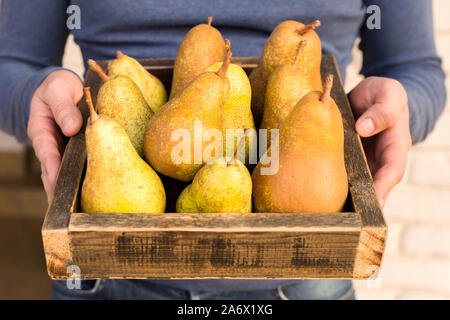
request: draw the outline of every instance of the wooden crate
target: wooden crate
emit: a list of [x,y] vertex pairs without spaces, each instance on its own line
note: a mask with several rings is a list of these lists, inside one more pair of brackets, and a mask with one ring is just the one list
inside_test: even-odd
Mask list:
[[[80,268],[82,279],[105,278],[257,278],[272,279],[334,278],[359,279],[368,278],[379,270],[385,245],[387,229],[375,192],[360,140],[354,129],[354,118],[341,81],[335,59],[330,55],[324,55],[322,65],[322,75],[333,73],[336,79],[331,93],[342,113],[345,133],[345,159],[349,182],[349,197],[344,212],[321,214],[296,213],[208,214],[130,214],[124,213],[104,214],[80,213],[79,199],[86,160],[85,139],[84,135],[88,109],[83,99],[79,104],[85,123],[80,133],[70,139],[64,155],[56,186],[54,198],[47,212],[42,231],[49,276],[54,279],[68,278],[67,267],[74,264]],[[140,62],[169,88],[173,69],[173,59],[144,59]],[[162,176],[166,188],[168,212],[174,212],[174,204],[179,193],[186,184]],[[239,64],[248,72],[255,68],[259,60],[255,58],[234,58],[233,62]],[[92,90],[94,101],[101,82],[97,75],[88,72],[86,83]],[[102,67],[107,68],[109,63],[103,60]]]

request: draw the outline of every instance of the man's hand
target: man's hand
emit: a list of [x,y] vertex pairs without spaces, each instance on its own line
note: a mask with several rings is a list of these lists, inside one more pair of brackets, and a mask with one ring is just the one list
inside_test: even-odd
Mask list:
[[30,113],[28,125],[28,135],[32,142],[35,153],[41,164],[42,175],[41,176],[48,199],[49,203],[52,197],[57,175],[61,162],[61,156],[65,147],[65,139],[63,135],[69,137],[75,134],[80,130],[82,123],[82,116],[76,105],[83,95],[83,86],[81,81],[74,73],[64,70],[59,70],[51,73],[36,90],[31,100],[30,107]]
[[376,191],[380,202],[383,207],[392,188],[401,181],[405,171],[407,162],[407,154],[411,147],[411,139],[409,127],[409,113],[407,101],[407,95],[402,85],[397,80],[379,77],[368,77],[357,85],[350,95],[350,101],[354,112],[358,119],[356,123],[356,130],[363,139],[363,143],[371,172],[373,176]]

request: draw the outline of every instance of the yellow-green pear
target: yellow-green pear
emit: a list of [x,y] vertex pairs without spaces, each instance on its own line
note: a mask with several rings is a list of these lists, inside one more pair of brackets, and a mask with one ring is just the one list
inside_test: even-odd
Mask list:
[[87,167],[81,193],[81,208],[83,212],[98,213],[161,213],[165,212],[166,197],[163,185],[158,175],[136,152],[125,130],[114,120],[103,114],[99,115],[95,112],[90,93],[89,88],[85,88],[86,100],[90,110],[90,117],[85,131],[87,158]]
[[[252,93],[249,80],[244,70],[239,65],[231,63],[228,68],[226,76],[230,83],[230,89],[228,98],[223,109],[223,122],[224,156],[232,156],[236,151],[239,142],[244,135],[244,129],[256,129],[251,109],[251,97]],[[248,135],[249,138],[246,143],[246,148],[242,150],[242,154],[238,159],[244,159],[244,150],[246,158],[249,159],[249,152],[251,144],[256,144],[256,131],[252,130],[252,133]],[[224,63],[220,62],[214,64],[207,68],[207,71],[217,72]],[[227,39],[226,44],[227,50],[230,50],[230,45]],[[227,140],[234,142],[227,144]]]
[[[246,167],[237,158],[238,151],[231,161],[227,162],[225,158],[217,159],[205,165],[197,172],[192,183],[183,190],[178,199],[176,205],[176,211],[180,213],[250,213],[252,210],[252,184],[251,177]],[[241,139],[240,148],[243,148],[243,139]]]
[[174,66],[172,84],[170,95],[170,99],[174,98],[180,92],[195,78],[204,72],[208,67],[214,63],[223,61],[226,55],[225,42],[220,32],[215,28],[211,26],[212,20],[211,15],[208,19],[207,24],[200,24],[192,28],[185,36],[179,48],[175,59]]
[[[333,78],[330,74],[326,80],[323,94],[316,91],[311,92],[302,98],[296,105],[283,124],[279,133],[279,148],[270,147],[261,159],[252,174],[253,190],[253,204],[255,212],[304,213],[329,213],[341,211],[346,201],[348,190],[348,182],[344,158],[344,133],[342,117],[338,108],[330,94],[333,83]],[[267,160],[269,153],[271,158],[278,157],[278,166],[270,169]]]
[[[226,76],[231,57],[231,52],[226,57],[224,64],[218,72],[204,72],[196,78],[181,92],[158,110],[150,119],[147,126],[144,141],[144,149],[145,157],[155,170],[167,176],[186,182],[192,181],[196,173],[204,163],[223,154],[222,135],[222,114],[224,106],[229,94],[229,82]],[[217,134],[221,137],[204,137],[210,134]],[[211,138],[211,142],[205,142],[206,138]],[[212,150],[208,149],[213,145]]]
[[146,102],[142,93],[135,83],[129,77],[121,75],[111,77],[105,74],[101,67],[93,60],[89,58],[88,62],[90,69],[97,73],[104,82],[97,94],[97,111],[101,114],[106,115],[118,122],[126,131],[134,147],[140,156],[143,157],[143,142],[146,125],[148,121],[153,113]]
[[127,76],[134,81],[141,91],[148,105],[149,105],[153,112],[155,112],[168,100],[167,92],[162,82],[155,76],[149,72],[135,59],[124,54],[121,51],[117,51],[117,58],[113,61],[109,67],[108,75],[112,78],[118,75],[123,75]]

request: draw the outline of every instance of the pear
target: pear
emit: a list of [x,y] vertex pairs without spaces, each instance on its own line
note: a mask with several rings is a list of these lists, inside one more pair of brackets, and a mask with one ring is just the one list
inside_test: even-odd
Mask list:
[[[217,159],[206,164],[197,172],[192,183],[183,190],[178,199],[176,205],[176,211],[180,213],[251,213],[252,209],[252,179],[245,165],[237,159],[238,149],[232,160],[227,163],[226,158]],[[245,137],[240,140],[239,149],[243,149]]]
[[[255,125],[251,109],[251,97],[252,93],[249,80],[244,70],[238,65],[230,63],[227,71],[226,76],[230,83],[230,89],[228,98],[223,109],[223,130],[222,130],[224,142],[224,156],[231,156],[236,152],[238,144],[244,134],[244,129],[254,129],[248,136],[249,138],[246,144],[246,148],[242,150],[243,154],[238,159],[250,158],[249,154],[251,146],[256,146],[256,132]],[[213,64],[206,70],[216,72],[222,67],[223,62]],[[227,51],[230,51],[230,43],[226,39],[226,45]],[[232,142],[227,144],[227,137]],[[228,131],[229,134],[227,135],[227,130],[237,130],[235,131]]]
[[93,71],[97,72],[104,82],[97,95],[97,109],[100,114],[104,114],[118,122],[126,131],[134,147],[140,156],[143,156],[143,142],[146,125],[148,121],[153,113],[146,101],[141,91],[135,83],[128,76],[120,75],[112,77],[106,75],[100,66],[93,60],[89,59],[88,64]]
[[298,66],[298,62],[303,55],[306,44],[306,40],[301,40],[296,58],[292,64],[289,63],[278,66],[270,75],[268,80],[265,98],[263,118],[261,124],[261,129],[268,129],[267,136],[268,146],[270,146],[272,129],[279,129],[296,104],[303,96],[312,91],[322,91],[322,84],[318,87],[314,87],[312,83],[313,82],[309,75],[304,73],[304,69]]
[[136,152],[125,130],[114,120],[103,114],[99,115],[95,112],[90,93],[89,88],[85,88],[86,100],[90,110],[90,116],[86,129],[87,167],[81,193],[81,208],[83,212],[98,213],[161,213],[165,212],[166,197],[163,185],[158,175]]
[[[226,74],[231,58],[231,51],[227,56],[222,66],[218,72],[204,72],[196,78],[181,92],[158,110],[150,119],[147,126],[144,141],[144,149],[145,157],[155,170],[165,175],[181,181],[190,182],[201,167],[208,160],[221,156],[222,150],[222,113],[229,94],[230,85]],[[219,141],[215,140],[209,144],[203,142],[204,136],[214,131],[213,129],[220,134],[220,146],[208,153],[207,148]]]
[[264,104],[267,81],[264,81],[262,73],[262,66],[258,65],[255,69],[253,69],[249,76],[249,80],[251,85],[252,94],[251,101],[251,108],[255,123],[256,126],[259,127],[263,116]]
[[314,74],[314,86],[321,86],[320,69],[322,51],[320,39],[314,29],[321,25],[319,19],[306,25],[296,21],[289,20],[281,23],[274,29],[265,44],[261,59],[263,77],[266,82],[269,76],[279,65],[288,63],[293,64],[297,54],[299,41],[306,40],[307,42],[302,54],[301,58],[297,60],[297,64],[302,68],[305,74]]
[[147,103],[154,113],[167,101],[167,92],[162,82],[155,76],[149,72],[135,59],[124,54],[120,51],[117,51],[117,58],[110,64],[108,74],[110,78],[120,75],[128,76],[140,89]]
[[[342,117],[338,108],[330,94],[333,83],[333,76],[329,75],[324,86],[324,94],[314,91],[308,94],[300,100],[282,125],[279,135],[279,148],[270,147],[256,167],[252,175],[253,187],[253,204],[256,212],[304,213],[315,213],[338,212],[342,209],[347,197],[348,183],[344,159],[344,137]],[[275,157],[277,152],[279,165],[277,170],[263,172],[268,155]]]
[[[313,85],[316,90],[322,90],[322,82],[320,74],[321,57],[322,56],[320,39],[313,29],[321,25],[319,19],[306,25],[296,21],[288,20],[279,24],[273,31],[266,42],[263,51],[260,64],[252,72],[249,78],[253,92],[252,101],[252,110],[255,120],[256,125],[259,126],[263,115],[267,83],[270,75],[278,66],[285,64],[291,65],[295,62],[311,80]],[[296,60],[298,49],[298,45],[301,40],[306,40],[308,44],[305,48],[301,57]]]
[[214,63],[223,61],[226,55],[226,51],[224,39],[218,30],[211,26],[212,21],[212,17],[208,17],[208,24],[200,24],[191,29],[185,36],[178,50],[174,64],[172,86],[170,94],[170,100],[174,97],[186,87],[192,80],[205,71],[208,67]]

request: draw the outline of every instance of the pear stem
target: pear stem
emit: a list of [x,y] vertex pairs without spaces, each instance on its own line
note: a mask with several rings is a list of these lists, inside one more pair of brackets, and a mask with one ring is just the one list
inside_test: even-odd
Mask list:
[[324,85],[324,90],[322,95],[319,100],[325,103],[330,97],[331,95],[331,90],[333,86],[333,74],[328,74],[326,77]]
[[116,58],[119,59],[125,56],[125,54],[123,54],[119,49],[116,54]]
[[227,38],[225,41],[225,45],[226,51],[227,53],[231,51],[231,45],[229,40]]
[[211,26],[213,19],[213,17],[212,16],[208,16],[207,21],[207,25],[210,26]]
[[307,42],[306,40],[302,40],[299,45],[296,57],[295,58],[293,66],[294,64],[294,66],[298,65],[299,59],[299,58],[301,55],[301,53],[306,46]]
[[217,75],[224,79],[225,79],[228,68],[231,61],[232,54],[231,51],[227,51],[227,53],[223,63],[221,67],[217,72]]
[[244,129],[244,134],[242,138],[240,140],[236,150],[234,154],[234,155],[233,159],[228,162],[228,165],[235,164],[236,164],[237,159],[240,152],[245,145],[245,139],[247,136],[250,130],[251,129],[248,128]]
[[99,119],[99,117],[94,108],[90,90],[90,87],[85,87],[84,90],[86,102],[89,108],[90,112],[90,119],[91,121],[95,121]]
[[298,29],[297,28],[297,32],[301,35],[305,35],[304,34],[311,30],[313,30],[321,25],[321,24],[320,20],[316,20],[312,22]]
[[97,62],[91,59],[89,59],[88,62],[89,68],[93,71],[97,73],[104,82],[105,82],[111,79],[110,78],[104,71],[97,63]]

